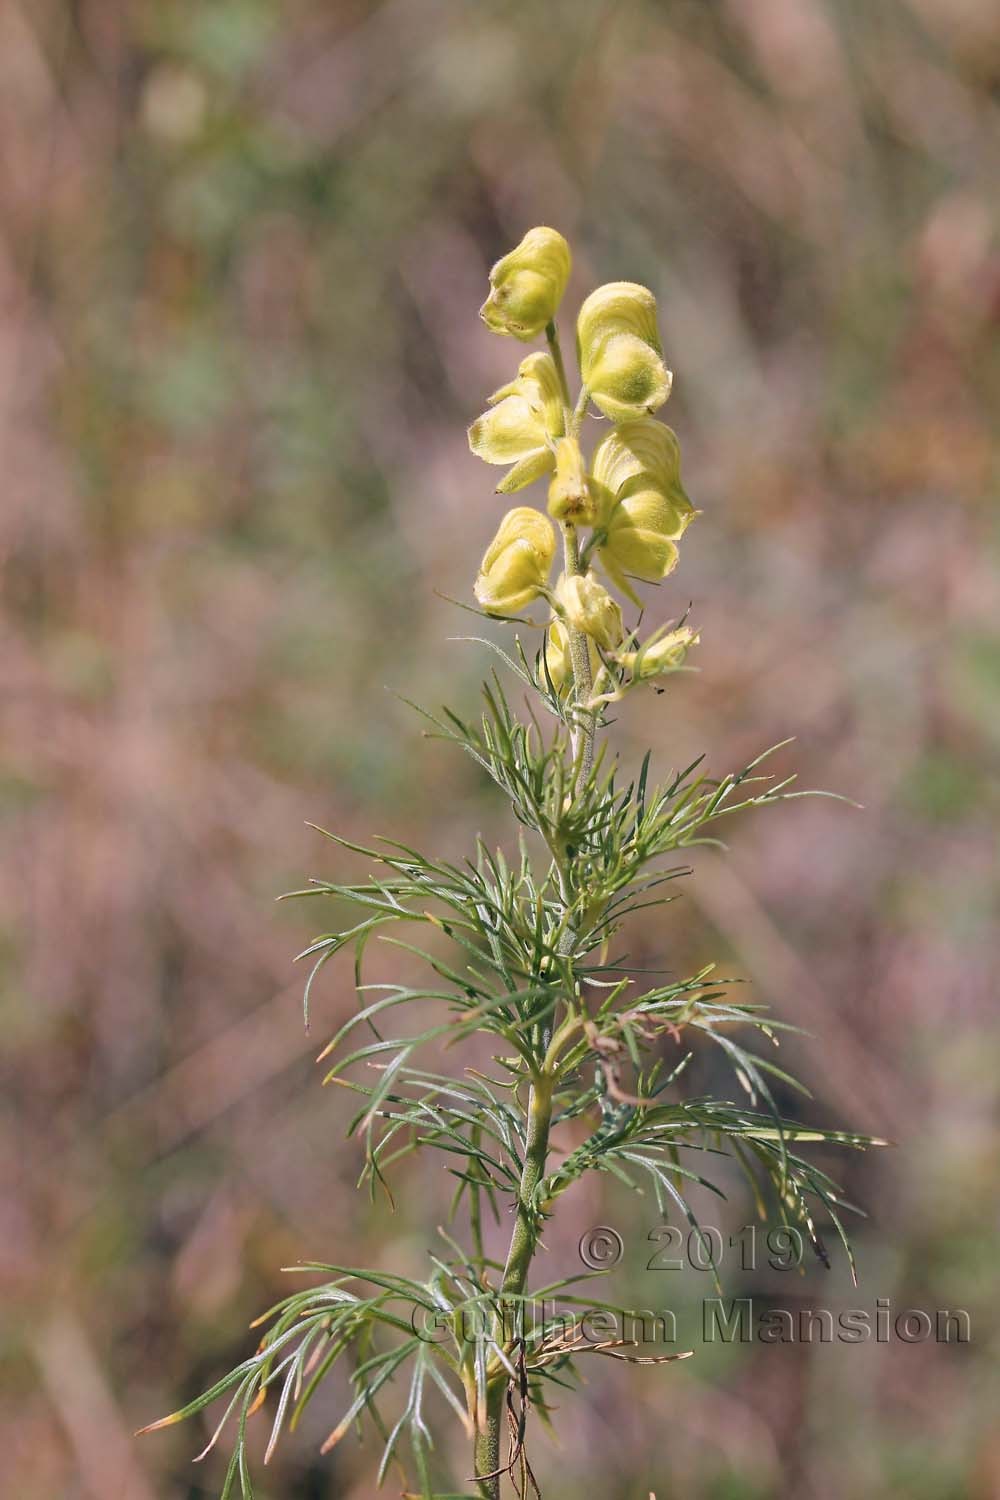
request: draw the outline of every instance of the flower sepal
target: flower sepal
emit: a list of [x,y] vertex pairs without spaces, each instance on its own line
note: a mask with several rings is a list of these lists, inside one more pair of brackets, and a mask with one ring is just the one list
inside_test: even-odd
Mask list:
[[616,424],[655,411],[669,398],[673,378],[663,361],[657,321],[655,295],[638,283],[616,282],[597,288],[583,303],[577,321],[577,351],[582,379],[597,407]]
[[542,333],[554,317],[566,287],[571,267],[571,256],[568,243],[559,232],[546,226],[539,226],[528,231],[516,247],[493,266],[489,274],[491,292],[480,310],[480,316],[492,332],[528,341]]
[[532,507],[517,507],[508,512],[484,555],[474,587],[475,597],[485,612],[498,617],[512,617],[540,596],[548,594],[547,581],[555,555],[556,543],[555,531],[550,521]]
[[554,362],[547,352],[537,352],[527,356],[520,364],[517,377],[490,396],[487,410],[468,428],[468,438],[471,451],[486,462],[494,465],[513,464],[496,488],[498,493],[511,493],[552,471],[556,465],[555,446],[565,430],[565,418],[558,376]]

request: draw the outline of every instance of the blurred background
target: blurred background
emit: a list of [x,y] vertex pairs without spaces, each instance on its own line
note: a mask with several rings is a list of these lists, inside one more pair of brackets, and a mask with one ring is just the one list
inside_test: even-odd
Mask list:
[[[805,1116],[891,1136],[895,1150],[828,1162],[870,1214],[856,1229],[861,1288],[852,1292],[842,1258],[799,1279],[724,1267],[727,1292],[804,1305],[968,1310],[972,1342],[702,1347],[695,1311],[711,1289],[700,1272],[647,1272],[655,1206],[580,1184],[550,1240],[545,1278],[577,1269],[576,1241],[589,1224],[617,1225],[627,1250],[606,1294],[676,1308],[689,1362],[656,1371],[599,1363],[581,1396],[563,1401],[561,1451],[539,1434],[531,1455],[546,1498],[969,1497],[1000,1496],[995,1288],[1000,1080],[997,781],[1000,746],[1000,537],[996,419],[1000,404],[1000,12],[993,0],[553,0],[544,7],[503,0],[176,0],[116,7],[102,0],[7,0],[0,11],[0,552],[3,556],[0,935],[3,983],[0,1430],[6,1493],[21,1500],[192,1500],[217,1494],[225,1461],[190,1466],[209,1426],[200,1421],[134,1442],[132,1429],[180,1404],[252,1350],[248,1320],[289,1288],[278,1267],[306,1257],[422,1270],[449,1194],[436,1162],[400,1176],[396,1212],[353,1191],[360,1153],[342,1139],[351,1101],[320,1087],[315,1052],[354,1002],[348,967],[328,966],[306,1037],[292,956],[328,919],[273,897],[342,866],[305,819],[357,837],[389,832],[438,854],[464,851],[476,830],[508,840],[503,808],[456,752],[427,742],[394,693],[473,711],[485,653],[447,641],[469,625],[435,591],[463,598],[502,508],[464,430],[524,351],[477,322],[489,265],[537,221],[560,227],[576,252],[565,316],[599,280],[637,278],[657,292],[688,490],[703,512],[654,608],[661,618],[693,605],[700,672],[627,704],[615,733],[631,764],[649,744],[661,775],[704,750],[717,772],[792,734],[776,766],[864,803],[800,802],[741,821],[730,857],[701,852],[683,899],[638,934],[632,951],[685,972],[712,958],[814,1037],[787,1057],[814,1089]],[[374,1496],[374,1448],[347,1441],[321,1462],[317,1446],[345,1404],[337,1381],[259,1481],[262,1500]],[[442,1418],[441,1473],[460,1489],[469,1463]],[[713,1219],[727,1232],[753,1217],[740,1191]]]

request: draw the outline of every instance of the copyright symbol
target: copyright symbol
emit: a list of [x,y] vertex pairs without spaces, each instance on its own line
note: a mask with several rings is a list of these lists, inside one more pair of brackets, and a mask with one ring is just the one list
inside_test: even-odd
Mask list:
[[597,1226],[585,1232],[580,1239],[578,1248],[580,1260],[589,1268],[595,1270],[607,1269],[615,1265],[621,1260],[624,1253],[624,1245],[621,1235],[614,1229],[608,1226]]

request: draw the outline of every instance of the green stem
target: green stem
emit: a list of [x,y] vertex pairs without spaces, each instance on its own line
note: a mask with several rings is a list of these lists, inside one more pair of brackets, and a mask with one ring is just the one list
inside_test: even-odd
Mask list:
[[501,1286],[503,1292],[519,1295],[523,1292],[536,1239],[537,1222],[533,1204],[535,1190],[544,1173],[552,1111],[553,1084],[549,1076],[540,1073],[532,1084],[529,1099],[525,1156],[519,1185],[517,1213]]
[[571,417],[569,427],[569,435],[579,439],[590,396],[588,387],[583,385]]
[[558,333],[554,322],[549,322],[546,328],[546,337],[551,355],[555,366],[560,385],[565,412],[567,433],[571,419],[572,403],[570,398],[569,389]]
[[[470,1220],[470,1227],[475,1257],[481,1270],[485,1259],[482,1226],[480,1194],[481,1190],[478,1184],[482,1176],[478,1162],[469,1162],[469,1176],[475,1178],[475,1183],[469,1182]],[[481,1140],[481,1129],[478,1124],[473,1126],[470,1135],[470,1141],[473,1148],[478,1148]]]
[[505,1385],[505,1381],[490,1388],[487,1395],[487,1410],[484,1424],[477,1429],[475,1440],[475,1475],[496,1476],[479,1481],[478,1488],[485,1500],[500,1500],[500,1476],[496,1473],[500,1465],[500,1439]]
[[[553,1082],[550,1076],[541,1073],[534,1078],[529,1097],[524,1161],[519,1186],[516,1216],[501,1285],[501,1320],[504,1316],[503,1294],[519,1297],[523,1294],[531,1261],[537,1241],[538,1220],[534,1202],[535,1191],[544,1174],[552,1112]],[[495,1476],[483,1480],[478,1487],[485,1500],[500,1500],[500,1476],[495,1473],[500,1465],[501,1430],[507,1381],[506,1371],[501,1367],[487,1388],[485,1421],[478,1427],[475,1442],[475,1474]]]

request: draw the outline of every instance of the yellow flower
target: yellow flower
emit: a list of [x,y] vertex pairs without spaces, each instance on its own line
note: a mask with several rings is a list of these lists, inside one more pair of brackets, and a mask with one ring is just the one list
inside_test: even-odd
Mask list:
[[577,350],[582,378],[598,408],[617,423],[657,410],[669,396],[673,376],[664,366],[657,324],[655,296],[646,288],[631,282],[613,282],[597,288],[583,303],[577,321]]
[[679,627],[650,642],[639,650],[624,653],[617,659],[639,678],[644,679],[675,669],[682,664],[688,649],[699,642],[700,636],[688,627]]
[[538,352],[527,356],[520,364],[517,378],[489,396],[489,409],[469,427],[468,435],[471,451],[489,464],[514,464],[497,487],[497,492],[510,494],[555,468],[554,442],[564,433],[564,410],[556,367],[550,354]]
[[596,508],[583,457],[577,439],[571,436],[558,439],[555,449],[555,475],[550,484],[548,495],[548,511],[556,519],[578,525],[592,525],[595,519]]
[[474,587],[474,593],[480,605],[489,613],[502,616],[514,615],[536,598],[547,581],[555,553],[556,543],[554,528],[546,517],[530,507],[518,507],[507,513],[485,554]]
[[556,585],[555,596],[571,628],[583,632],[606,650],[612,650],[621,642],[624,633],[621,608],[595,576],[589,573],[585,575],[563,575]]
[[[573,680],[573,669],[570,651],[568,630],[562,620],[554,618],[549,625],[545,648],[545,665],[553,685],[560,693]],[[596,677],[602,665],[593,640],[588,636],[587,641],[592,677]],[[541,676],[544,682],[544,669]]]
[[593,454],[592,481],[600,496],[601,512],[598,524],[603,535],[598,556],[611,579],[632,599],[639,602],[625,575],[655,583],[671,573],[678,559],[677,543],[696,513],[681,484],[679,444],[673,431],[653,418],[644,417],[619,425],[603,439]]
[[571,267],[570,249],[564,237],[553,229],[542,226],[530,230],[515,249],[496,263],[490,271],[491,294],[480,310],[480,316],[491,331],[527,341],[539,335],[554,317],[566,287]]

